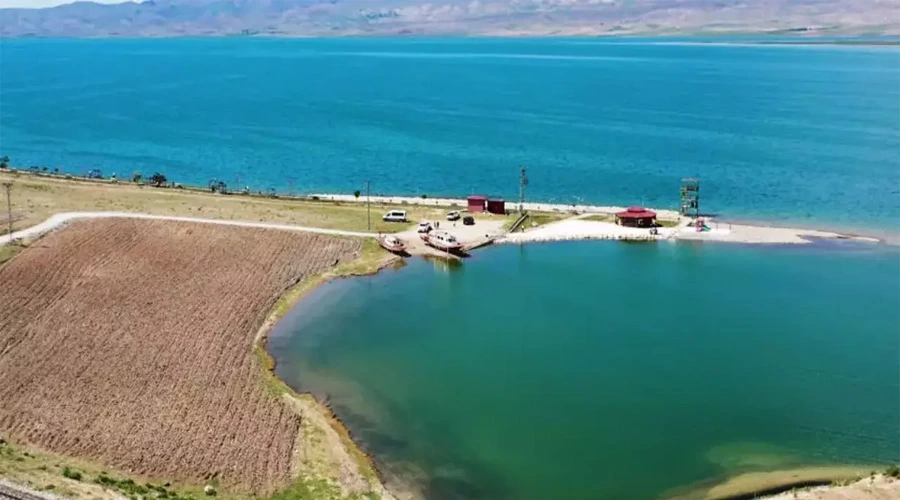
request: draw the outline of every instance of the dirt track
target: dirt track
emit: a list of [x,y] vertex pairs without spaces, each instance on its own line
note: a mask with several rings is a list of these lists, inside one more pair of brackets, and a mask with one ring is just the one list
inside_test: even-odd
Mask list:
[[356,240],[281,231],[174,222],[110,219],[76,223],[39,241],[0,270],[0,432],[57,452],[94,459],[119,469],[153,477],[198,481],[216,475],[223,484],[260,494],[285,485],[289,475],[292,447],[299,423],[291,410],[265,387],[252,348],[254,334],[279,295],[304,276],[321,272],[339,259],[348,259],[360,246]]

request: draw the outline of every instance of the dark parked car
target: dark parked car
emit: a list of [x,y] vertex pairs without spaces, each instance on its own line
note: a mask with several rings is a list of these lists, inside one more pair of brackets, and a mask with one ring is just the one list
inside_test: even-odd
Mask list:
[[474,217],[470,216],[465,216],[463,219],[463,224],[466,225],[473,225],[475,224],[475,220]]

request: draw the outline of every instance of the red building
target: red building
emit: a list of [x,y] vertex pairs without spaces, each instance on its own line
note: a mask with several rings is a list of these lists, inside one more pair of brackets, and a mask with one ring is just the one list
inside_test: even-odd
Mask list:
[[654,227],[656,224],[656,213],[643,207],[635,206],[628,208],[624,211],[616,213],[616,223],[623,226],[638,227]]
[[505,201],[502,199],[487,199],[487,212],[494,214],[501,215],[505,215]]
[[486,204],[486,198],[482,196],[476,196],[475,195],[467,197],[467,208],[468,212],[484,212]]

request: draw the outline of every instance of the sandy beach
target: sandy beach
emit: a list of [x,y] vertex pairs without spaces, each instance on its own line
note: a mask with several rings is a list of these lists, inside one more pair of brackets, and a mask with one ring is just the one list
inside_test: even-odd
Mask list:
[[767,497],[770,500],[887,500],[900,498],[900,482],[895,478],[889,477],[882,474],[877,475],[862,479],[850,484],[839,486],[825,486],[794,490]]
[[608,222],[586,220],[577,218],[560,221],[524,231],[505,235],[497,243],[519,243],[594,239],[611,240],[652,241],[671,238],[677,233],[675,228],[658,228],[658,235],[650,234],[649,229],[626,227]]
[[691,221],[686,219],[673,228],[659,227],[656,234],[651,234],[649,229],[625,227],[609,222],[588,220],[573,218],[549,224],[519,233],[511,233],[498,240],[497,243],[519,243],[595,239],[641,241],[674,240],[719,242],[749,244],[807,244],[819,239],[849,239],[877,244],[878,239],[846,235],[834,232],[799,229],[742,225],[718,224],[713,221],[708,222],[710,230],[698,232],[693,226],[688,225]]

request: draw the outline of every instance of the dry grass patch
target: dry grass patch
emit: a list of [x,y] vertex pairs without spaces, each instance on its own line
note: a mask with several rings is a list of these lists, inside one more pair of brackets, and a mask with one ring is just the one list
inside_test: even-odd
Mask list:
[[[323,228],[359,231],[369,231],[367,211],[365,204],[281,198],[269,198],[236,194],[224,195],[180,189],[140,186],[126,182],[117,184],[66,179],[0,172],[0,181],[13,180],[12,197],[13,212],[20,218],[13,223],[14,231],[42,222],[55,213],[71,211],[118,211],[201,218],[289,224]],[[389,205],[371,204],[371,232],[392,232],[404,230],[417,221],[445,217],[445,209],[412,205]],[[388,223],[381,220],[382,215],[390,209],[407,209],[410,224]],[[7,230],[5,223],[0,228],[0,234],[4,234]]]

